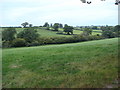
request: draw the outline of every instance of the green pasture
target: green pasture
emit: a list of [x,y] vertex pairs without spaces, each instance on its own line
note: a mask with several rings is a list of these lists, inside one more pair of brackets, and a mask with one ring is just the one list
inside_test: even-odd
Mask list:
[[[45,37],[55,37],[59,36],[64,37],[70,37],[74,35],[65,35],[65,31],[64,33],[62,28],[59,28],[59,32],[62,32],[64,34],[58,34],[58,32],[57,31],[47,30],[41,27],[37,28],[36,28],[38,32],[40,35],[40,36]],[[100,36],[102,31],[100,30],[93,30],[92,35],[95,35],[100,34]],[[73,34],[80,34],[84,31],[77,30],[73,30]],[[16,28],[17,33],[18,33],[24,29],[25,28]],[[1,27],[0,30],[4,30],[4,28],[2,29]]]
[[50,45],[34,47],[14,48],[7,49],[3,49],[3,55],[2,59],[3,67],[3,78],[2,82],[3,88],[105,88],[109,86],[112,87],[117,87],[118,73],[118,38],[113,38],[115,39],[108,39],[92,41],[78,43],[55,45]]

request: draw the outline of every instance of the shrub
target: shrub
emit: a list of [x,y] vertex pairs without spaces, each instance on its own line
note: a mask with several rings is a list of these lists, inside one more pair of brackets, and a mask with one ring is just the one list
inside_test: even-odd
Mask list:
[[41,44],[37,41],[33,41],[32,43],[27,43],[27,46],[39,46]]
[[21,38],[17,38],[15,39],[14,39],[12,43],[12,47],[21,47],[26,46],[26,42],[25,39]]
[[110,30],[106,30],[102,32],[102,36],[106,38],[114,38],[115,36],[114,32]]
[[2,44],[2,48],[10,48],[11,46],[11,41],[3,41]]
[[83,41],[87,41],[88,40],[88,36],[80,35],[74,35],[73,38],[78,42]]
[[11,41],[15,39],[16,29],[12,27],[8,27],[10,28],[6,28],[6,29],[2,31],[2,40],[7,41]]
[[35,40],[39,37],[39,34],[36,32],[38,31],[33,28],[27,28],[25,29],[19,33],[17,35],[18,38],[23,38],[29,43],[33,42]]

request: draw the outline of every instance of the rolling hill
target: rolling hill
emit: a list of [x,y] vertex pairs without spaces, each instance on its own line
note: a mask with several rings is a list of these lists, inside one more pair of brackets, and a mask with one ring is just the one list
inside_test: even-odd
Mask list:
[[14,48],[7,49],[3,49],[3,74],[3,88],[103,88],[109,86],[113,87],[117,87],[116,85],[118,81],[118,38],[114,38],[112,39],[108,39],[92,41],[85,42],[79,43],[52,45],[41,46],[35,47]]

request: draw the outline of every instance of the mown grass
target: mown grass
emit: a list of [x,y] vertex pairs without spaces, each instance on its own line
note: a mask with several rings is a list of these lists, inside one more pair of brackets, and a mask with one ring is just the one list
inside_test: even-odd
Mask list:
[[118,79],[118,40],[119,39],[116,38],[112,39],[107,39],[103,40],[91,41],[86,42],[69,44],[57,45],[52,45],[33,47],[15,48],[9,49],[3,49],[3,88],[98,88],[107,87],[107,85],[111,85],[111,84],[117,83],[114,81]]

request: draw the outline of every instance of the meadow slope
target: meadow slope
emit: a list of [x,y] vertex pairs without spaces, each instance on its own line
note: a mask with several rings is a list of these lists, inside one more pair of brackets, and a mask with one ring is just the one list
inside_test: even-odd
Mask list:
[[3,88],[98,88],[107,87],[107,86],[112,84],[112,87],[117,87],[113,85],[113,84],[117,84],[118,74],[118,38],[113,38],[115,39],[110,39],[91,41],[79,43],[66,44],[56,45],[50,45],[34,47],[15,48],[7,49],[3,49]]

